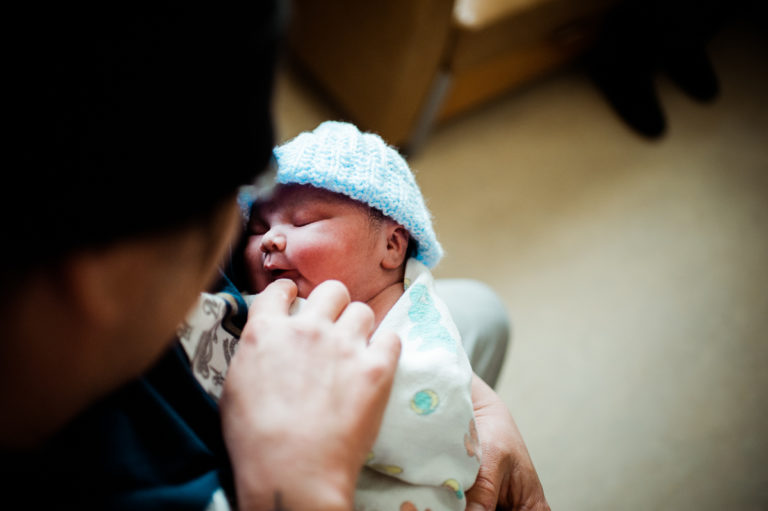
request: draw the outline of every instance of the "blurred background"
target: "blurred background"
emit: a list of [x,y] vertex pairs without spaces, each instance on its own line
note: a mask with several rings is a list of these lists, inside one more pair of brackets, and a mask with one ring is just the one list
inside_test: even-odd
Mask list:
[[[469,277],[489,283],[504,300],[513,322],[514,335],[497,390],[510,408],[524,436],[553,510],[768,510],[768,43],[765,10],[756,3],[705,19],[717,22],[684,41],[683,48],[705,57],[698,89],[658,62],[676,42],[658,35],[659,26],[678,34],[700,26],[696,12],[676,19],[659,10],[649,25],[622,27],[618,34],[644,34],[650,38],[629,49],[605,24],[613,14],[611,2],[522,1],[472,14],[481,2],[410,1],[404,6],[352,7],[337,1],[293,3],[290,35],[278,78],[275,111],[280,142],[329,119],[349,120],[380,134],[406,153],[435,218],[435,228],[447,254],[434,273],[439,277]],[[605,86],[605,58],[614,58],[651,87],[640,91]],[[656,117],[637,117],[630,107],[643,103]]]

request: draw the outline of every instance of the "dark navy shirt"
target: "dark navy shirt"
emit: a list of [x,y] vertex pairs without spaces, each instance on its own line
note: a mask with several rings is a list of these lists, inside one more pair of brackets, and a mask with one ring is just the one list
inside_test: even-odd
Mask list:
[[[4,496],[17,495],[26,508],[70,509],[171,510],[202,510],[207,507],[214,492],[222,487],[232,503],[234,494],[230,464],[222,435],[218,406],[196,381],[183,348],[176,342],[152,368],[140,378],[127,384],[85,411],[34,452],[0,454]],[[239,303],[243,298],[225,277],[218,289],[234,294]],[[241,329],[248,314],[244,301],[233,320]]]

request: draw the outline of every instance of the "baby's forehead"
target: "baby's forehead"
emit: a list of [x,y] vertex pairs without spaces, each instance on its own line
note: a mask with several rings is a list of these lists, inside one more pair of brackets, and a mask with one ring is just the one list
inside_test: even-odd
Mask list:
[[265,211],[295,207],[326,204],[333,204],[354,206],[359,208],[362,212],[366,212],[371,209],[368,205],[342,194],[310,185],[292,184],[280,184],[275,187],[270,197],[258,200],[253,205],[261,211]]

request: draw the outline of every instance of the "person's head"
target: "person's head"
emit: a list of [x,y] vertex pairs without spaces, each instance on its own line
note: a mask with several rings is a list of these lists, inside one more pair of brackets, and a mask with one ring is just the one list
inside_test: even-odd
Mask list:
[[433,268],[442,256],[442,249],[435,236],[429,212],[411,171],[403,158],[377,135],[361,132],[352,124],[328,121],[276,148],[274,152],[277,161],[276,190],[267,200],[256,200],[251,211],[244,254],[246,272],[251,289],[258,292],[271,281],[281,277],[292,278],[299,286],[299,296],[305,297],[320,282],[331,279],[340,280],[348,287],[353,300],[366,301],[386,285],[402,280],[405,262],[410,254]]
[[397,280],[401,280],[410,237],[403,227],[370,207],[341,194],[307,185],[279,185],[269,200],[255,202],[247,229],[248,240],[245,249],[245,258],[249,283],[253,291],[260,292],[270,283],[280,278],[289,278],[297,284],[299,297],[306,298],[317,285],[326,280],[333,279],[343,282],[347,287],[353,300],[366,301]]
[[[6,101],[12,107],[4,119],[12,135],[6,149],[6,179],[1,209],[5,244],[0,261],[0,317],[10,329],[0,345],[0,371],[13,381],[36,385],[47,378],[61,393],[59,419],[145,369],[168,344],[177,325],[216,272],[216,268],[238,228],[236,192],[265,168],[273,146],[270,104],[279,28],[277,2],[254,2],[224,9],[181,2],[117,2],[18,4],[8,16],[13,47],[5,69]],[[11,394],[0,393],[4,407]],[[2,429],[3,442],[14,435]]]
[[272,2],[255,2],[239,8],[218,9],[186,3],[95,2],[59,3],[18,8],[9,18],[16,39],[5,81],[10,114],[4,118],[12,137],[7,147],[3,201],[3,235],[15,250],[3,250],[0,272],[11,268],[15,276],[82,249],[102,247],[124,239],[171,232],[188,225],[203,225],[221,205],[265,167],[273,145],[269,99],[271,94],[278,27],[276,7]]

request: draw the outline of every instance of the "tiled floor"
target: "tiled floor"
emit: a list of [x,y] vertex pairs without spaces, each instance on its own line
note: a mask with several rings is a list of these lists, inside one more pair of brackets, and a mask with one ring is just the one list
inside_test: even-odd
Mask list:
[[[568,70],[439,128],[410,162],[435,215],[437,232],[448,254],[435,273],[439,276],[473,277],[491,284],[507,304],[514,323],[514,339],[498,389],[521,428],[554,510],[768,510],[768,39],[742,23],[727,26],[712,43],[710,51],[721,81],[722,95],[711,105],[698,104],[661,76],[657,85],[670,128],[663,139],[652,143],[635,135],[617,119],[579,69]],[[288,71],[280,77],[275,111],[282,140],[338,115]]]

